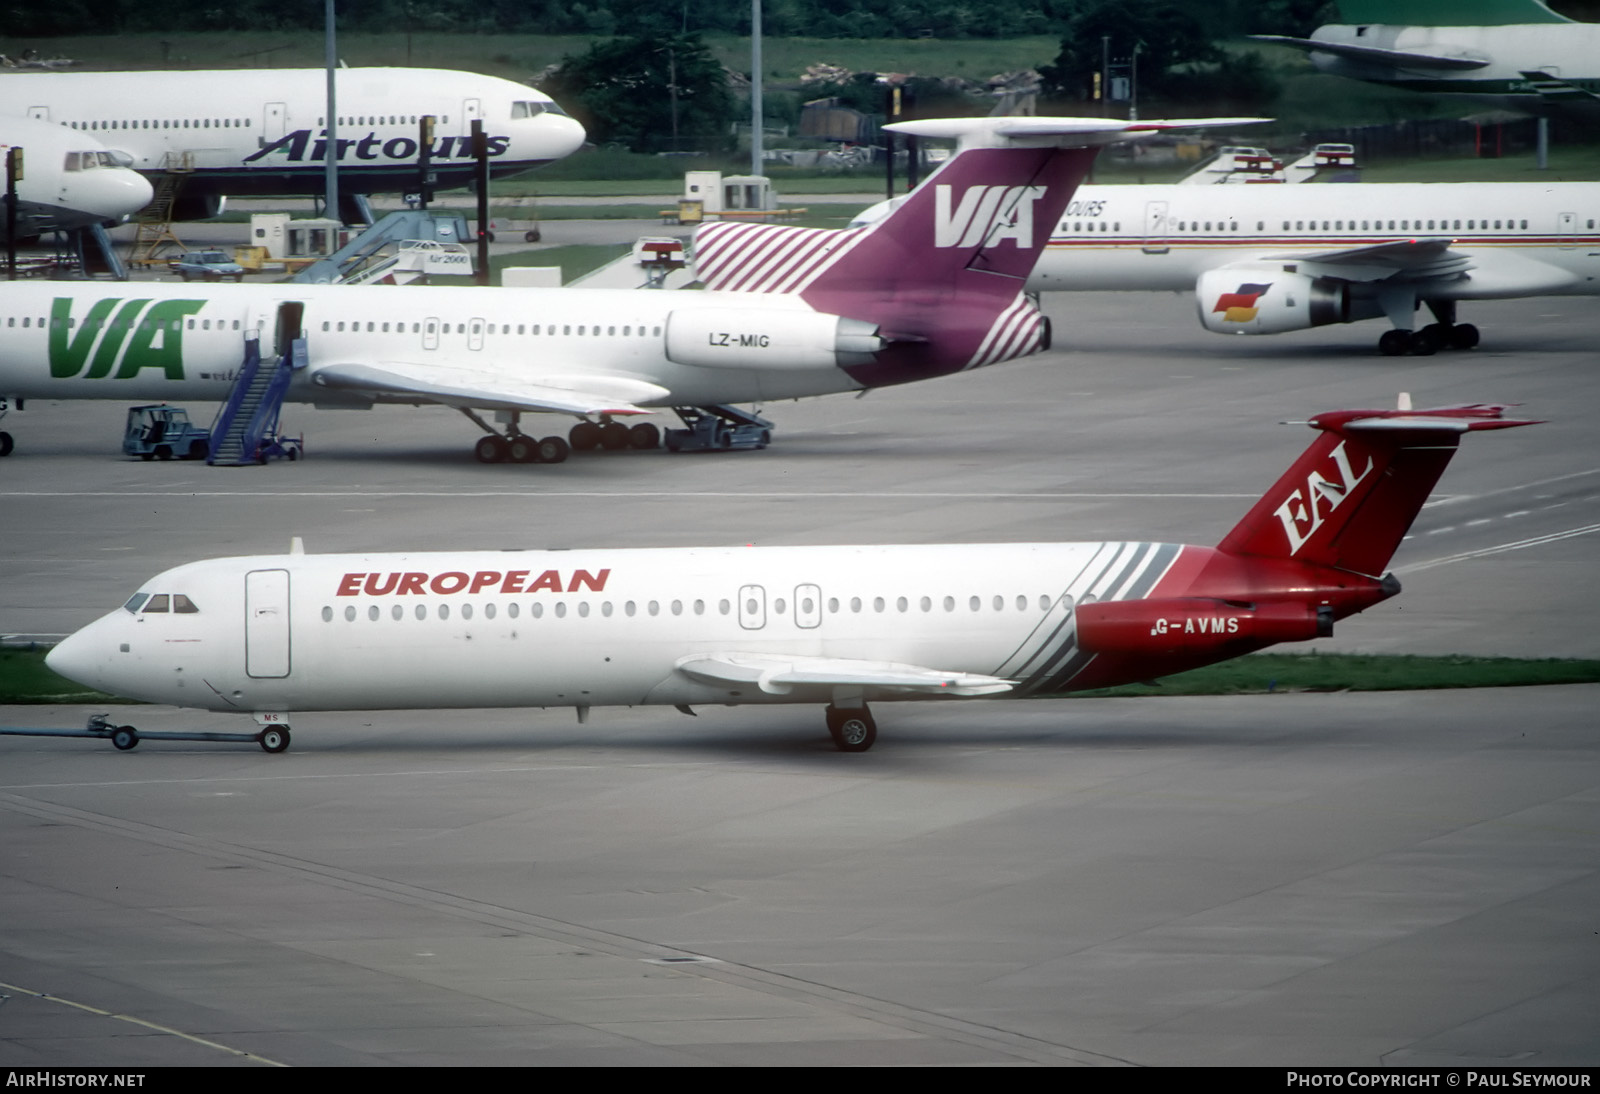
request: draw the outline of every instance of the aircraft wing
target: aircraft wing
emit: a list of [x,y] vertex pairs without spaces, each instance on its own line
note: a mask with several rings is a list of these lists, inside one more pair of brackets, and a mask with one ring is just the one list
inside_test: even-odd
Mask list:
[[851,686],[885,688],[915,693],[960,696],[990,695],[1011,690],[1013,681],[986,675],[946,671],[904,664],[856,659],[729,652],[689,655],[677,661],[676,670],[694,679],[715,684],[754,685],[767,694],[784,695],[799,687]]
[[671,394],[667,388],[631,377],[590,374],[525,378],[497,368],[404,362],[336,363],[312,367],[314,383],[327,388],[469,408],[520,411],[545,411],[576,414],[641,414],[650,412],[635,404],[645,401],[660,401]]
[[1490,63],[1489,59],[1463,56],[1416,52],[1329,42],[1325,41],[1274,35],[1251,35],[1252,39],[1285,46],[1308,52],[1319,52],[1353,60],[1411,69],[1432,69],[1444,72],[1468,71],[1485,67]]
[[1586,90],[1571,82],[1542,71],[1521,71],[1522,76],[1530,82],[1532,88],[1545,103],[1562,106],[1568,106],[1577,104],[1592,105],[1600,102],[1600,96]]
[[1400,275],[1407,280],[1435,280],[1458,277],[1473,267],[1469,257],[1453,250],[1455,240],[1448,238],[1415,238],[1338,250],[1274,254],[1264,257],[1268,262],[1293,261],[1301,264],[1300,272],[1315,276],[1328,276],[1350,281],[1371,281],[1388,279]]

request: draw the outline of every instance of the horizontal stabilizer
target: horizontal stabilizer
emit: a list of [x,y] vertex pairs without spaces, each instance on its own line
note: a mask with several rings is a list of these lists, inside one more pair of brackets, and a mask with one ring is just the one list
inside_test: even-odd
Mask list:
[[1462,55],[1449,55],[1398,50],[1369,46],[1360,46],[1310,39],[1271,35],[1251,35],[1252,39],[1306,51],[1324,53],[1351,60],[1412,69],[1430,69],[1447,72],[1468,71],[1485,67],[1490,63],[1489,59]]
[[1013,682],[985,675],[945,671],[904,664],[854,659],[738,653],[714,653],[687,656],[677,663],[677,670],[694,679],[715,684],[754,685],[767,694],[785,695],[800,687],[876,687],[916,693],[967,696],[989,695],[1009,691]]
[[1245,117],[1134,121],[1101,118],[1020,116],[1007,117],[954,118],[899,122],[884,126],[885,131],[938,139],[955,139],[961,149],[987,147],[1039,147],[1086,148],[1139,139],[1172,130],[1226,127],[1265,123],[1273,119]]
[[1547,102],[1561,104],[1594,103],[1600,100],[1599,96],[1571,82],[1542,71],[1521,71],[1521,75],[1531,83],[1533,91]]
[[640,414],[649,412],[634,403],[665,400],[671,394],[665,387],[628,377],[586,375],[570,378],[546,376],[536,380],[518,378],[496,370],[433,364],[387,363],[378,365],[349,363],[318,366],[313,369],[314,382],[329,389],[363,392],[382,397],[432,402],[455,407],[578,414]]

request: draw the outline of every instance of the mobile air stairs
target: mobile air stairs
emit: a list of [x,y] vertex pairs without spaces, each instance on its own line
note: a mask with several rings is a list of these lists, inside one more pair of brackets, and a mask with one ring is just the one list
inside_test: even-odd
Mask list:
[[296,371],[305,368],[308,361],[306,343],[301,327],[304,305],[298,302],[283,302],[278,309],[275,352],[270,355],[270,362],[262,360],[260,332],[248,331],[239,375],[212,426],[207,463],[213,466],[244,466],[267,462],[269,458],[284,457],[295,461],[303,452],[303,439],[281,437],[278,432],[280,409]]
[[320,284],[344,283],[359,277],[367,266],[382,261],[384,249],[394,244],[422,240],[443,244],[463,245],[476,238],[469,235],[466,219],[458,214],[413,210],[390,213],[358,235],[342,248],[296,273],[290,280],[297,283]]

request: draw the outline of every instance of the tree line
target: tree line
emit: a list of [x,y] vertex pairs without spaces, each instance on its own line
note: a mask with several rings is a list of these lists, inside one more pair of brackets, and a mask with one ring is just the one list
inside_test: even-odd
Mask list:
[[[750,0],[680,0],[675,4],[658,0],[337,0],[337,22],[340,30],[513,34],[589,35],[600,37],[704,33],[749,34]],[[767,36],[835,38],[1004,38],[1052,33],[1097,4],[1095,0],[763,0],[763,32]],[[312,30],[323,27],[324,0],[161,0],[53,0],[49,3],[15,0],[0,7],[0,34],[15,37],[161,32]],[[1331,0],[1176,0],[1168,6],[1184,11],[1218,37],[1241,33],[1303,33],[1334,16]],[[1145,23],[1157,19],[1149,4],[1123,4]]]

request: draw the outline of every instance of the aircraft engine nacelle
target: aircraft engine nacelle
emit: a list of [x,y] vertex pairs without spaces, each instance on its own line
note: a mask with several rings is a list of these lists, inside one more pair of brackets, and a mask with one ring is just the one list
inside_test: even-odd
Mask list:
[[1097,653],[1178,654],[1203,653],[1242,643],[1255,645],[1332,636],[1333,614],[1331,607],[1300,603],[1247,603],[1205,598],[1165,598],[1138,600],[1097,602],[1079,605],[1075,612],[1078,644],[1083,651]]
[[1278,265],[1253,270],[1247,267],[1232,267],[1205,272],[1196,283],[1197,304],[1202,325],[1212,332],[1239,334],[1271,334],[1352,321],[1348,281],[1288,272]]
[[225,208],[226,196],[215,193],[201,192],[189,193],[180,189],[172,207],[172,219],[180,221],[190,221],[207,219],[221,215]]
[[876,324],[823,313],[774,309],[731,309],[701,308],[674,310],[668,317],[665,335],[666,357],[679,364],[713,368],[800,369],[865,364],[886,344]]

